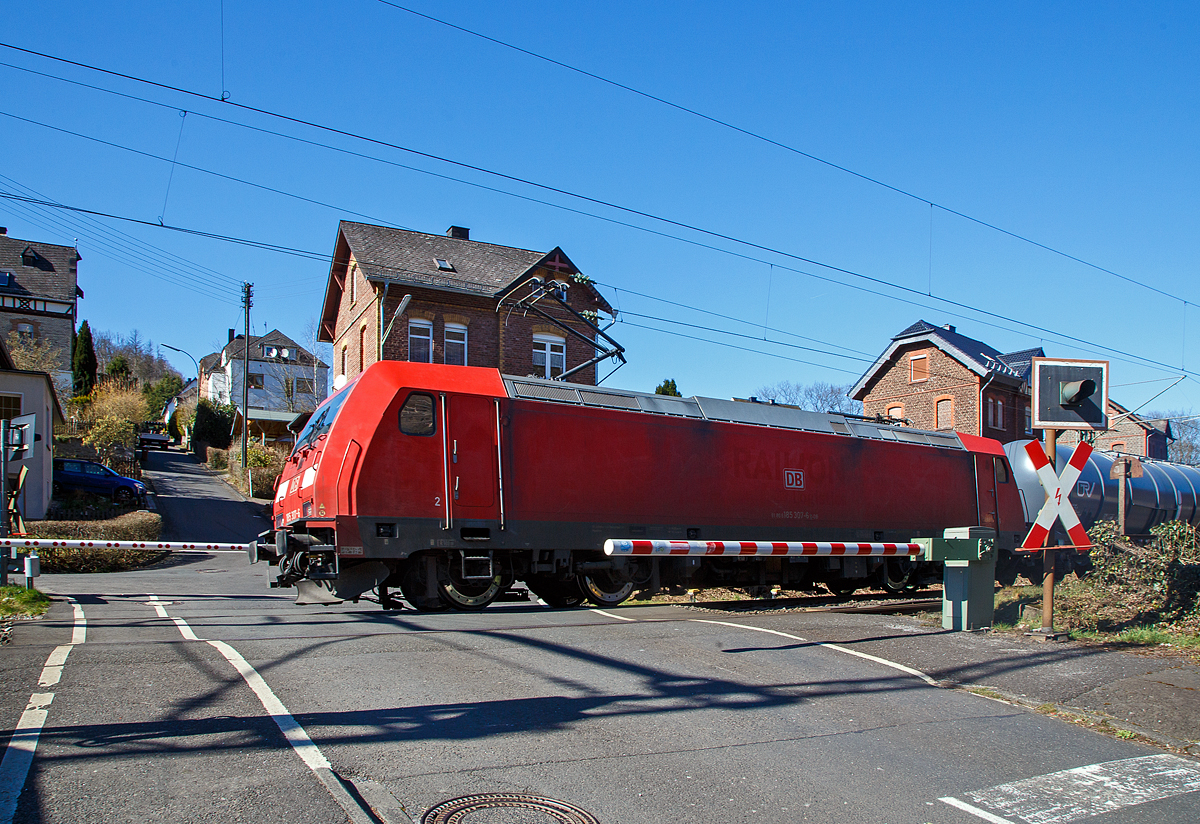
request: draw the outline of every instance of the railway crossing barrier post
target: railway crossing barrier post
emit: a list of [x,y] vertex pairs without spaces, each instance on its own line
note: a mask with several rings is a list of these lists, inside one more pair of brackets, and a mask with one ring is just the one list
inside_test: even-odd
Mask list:
[[977,630],[992,626],[994,615],[994,590],[996,559],[993,530],[979,527],[946,529],[943,538],[914,539],[924,550],[924,560],[943,563],[942,627],[954,631]]

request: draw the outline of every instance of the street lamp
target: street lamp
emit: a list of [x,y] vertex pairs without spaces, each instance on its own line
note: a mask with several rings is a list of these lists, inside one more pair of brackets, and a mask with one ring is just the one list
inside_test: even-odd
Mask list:
[[197,383],[199,383],[199,368],[198,363],[195,358],[185,351],[181,349],[165,344],[158,344],[162,347],[179,353],[184,354],[192,360],[196,368],[197,378]]
[[197,399],[199,399],[199,368],[197,360],[187,352],[179,348],[164,344],[159,344],[161,348],[165,348],[185,355],[191,359],[196,367]]

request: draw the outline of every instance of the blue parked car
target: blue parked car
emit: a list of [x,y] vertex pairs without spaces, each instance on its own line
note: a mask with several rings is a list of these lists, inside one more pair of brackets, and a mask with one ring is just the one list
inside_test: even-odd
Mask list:
[[117,503],[127,503],[146,500],[146,486],[140,481],[122,476],[113,470],[99,463],[76,459],[56,458],[53,462],[53,489],[55,494],[70,490],[80,490],[100,495],[109,496]]

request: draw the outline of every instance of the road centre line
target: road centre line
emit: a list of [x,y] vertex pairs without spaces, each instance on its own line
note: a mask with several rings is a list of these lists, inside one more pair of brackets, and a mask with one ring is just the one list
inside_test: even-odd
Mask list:
[[374,820],[368,816],[346,789],[323,753],[275,694],[259,673],[231,646],[223,641],[200,639],[183,618],[169,616],[159,598],[151,594],[149,603],[161,617],[169,617],[177,627],[185,640],[202,641],[217,650],[230,663],[256,695],[264,709],[276,724],[291,747],[327,790],[354,824],[374,824]]
[[1160,754],[1094,764],[999,785],[983,790],[965,794],[974,804],[947,797],[940,800],[995,824],[1013,824],[1009,820],[980,810],[975,804],[989,807],[1017,820],[1042,824],[1066,824],[1126,807],[1200,791],[1200,764],[1174,755]]
[[[48,709],[54,698],[54,693],[33,693],[14,730],[0,762],[0,824],[11,824],[35,754],[41,731],[48,716]],[[63,667],[73,647],[86,641],[86,619],[82,606],[68,596],[67,601],[72,604],[74,619],[70,644],[56,646],[47,659],[40,676],[38,686],[43,687],[56,685],[60,681]]]

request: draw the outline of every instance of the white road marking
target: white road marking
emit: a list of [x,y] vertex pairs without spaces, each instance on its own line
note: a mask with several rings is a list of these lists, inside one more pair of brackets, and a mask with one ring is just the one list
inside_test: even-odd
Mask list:
[[253,691],[268,714],[275,722],[286,739],[303,761],[314,771],[320,768],[331,769],[330,764],[317,746],[269,687],[259,673],[231,646],[223,641],[199,639],[184,618],[168,616],[157,596],[150,595],[151,604],[162,617],[170,617],[185,640],[202,641],[219,651],[243,678]]
[[992,824],[1015,824],[1009,820],[993,814],[953,797],[943,797],[938,800],[968,813]]
[[[1095,764],[1013,782],[966,794],[974,803],[1028,824],[1066,824],[1126,807],[1200,791],[1200,764],[1167,753]],[[1013,824],[1007,819],[993,815],[956,799],[942,798],[944,802],[994,823]]]
[[[11,824],[35,754],[41,731],[48,716],[48,709],[54,698],[54,693],[33,693],[12,734],[0,764],[0,824]],[[72,599],[66,598],[73,606],[74,622],[70,644],[57,646],[49,655],[39,677],[39,687],[53,686],[60,681],[63,667],[74,646],[86,642],[86,620],[82,606]]]
[[[836,644],[816,642],[815,645],[871,661],[921,679],[931,686],[938,686],[938,682],[923,672],[889,660],[847,648]],[[721,625],[775,635],[804,643],[810,643],[808,640],[799,636],[776,630],[730,622],[705,619],[687,619],[694,622]]]
[[635,622],[639,619],[622,616],[599,609],[593,608],[589,608],[591,612],[618,620],[629,622]]
[[73,649],[73,645],[60,645],[53,650],[47,660],[38,683],[38,687],[47,687],[56,685],[60,681],[63,667],[71,650]]

